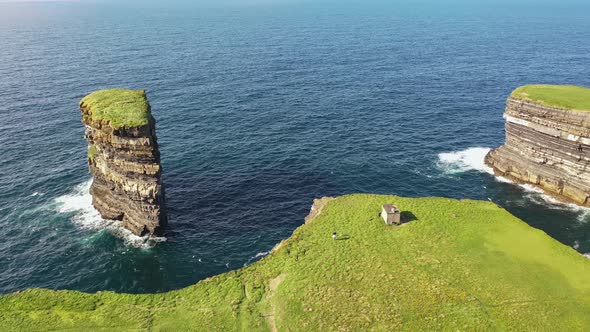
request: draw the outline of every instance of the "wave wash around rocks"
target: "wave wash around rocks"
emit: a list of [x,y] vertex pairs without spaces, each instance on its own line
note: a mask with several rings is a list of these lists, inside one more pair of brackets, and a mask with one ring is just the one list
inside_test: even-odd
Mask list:
[[151,114],[151,109],[144,90],[109,89],[93,92],[81,100],[80,105],[82,120],[86,127],[85,137],[88,142],[88,163],[94,179],[90,188],[93,205],[104,219],[122,220],[122,225],[136,235],[161,235],[167,222],[161,173],[160,157],[155,128],[155,121]]
[[[238,331],[318,331],[399,330],[582,330],[590,326],[590,261],[575,251],[533,228],[491,202],[437,198],[405,198],[393,196],[358,194],[318,202],[326,205],[320,211],[317,205],[313,210],[317,216],[294,231],[292,236],[277,246],[270,255],[247,267],[210,278],[186,288],[165,293],[136,295],[101,292],[92,294],[63,290],[32,289],[0,297],[0,330],[103,330]],[[381,206],[385,203],[398,205],[406,222],[401,226],[387,226],[379,217]],[[333,241],[331,235],[336,230],[340,240]]]
[[496,174],[520,182],[533,184],[562,199],[586,206],[590,206],[590,146],[590,88],[572,86],[546,85],[528,85],[516,89],[508,99],[504,117],[506,121],[506,143],[488,154],[485,160],[486,164],[493,168]]

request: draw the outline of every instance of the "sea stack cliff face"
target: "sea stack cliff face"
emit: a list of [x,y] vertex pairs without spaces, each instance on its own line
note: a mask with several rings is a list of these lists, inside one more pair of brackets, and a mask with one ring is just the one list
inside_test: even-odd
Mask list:
[[485,159],[486,164],[493,168],[495,173],[516,181],[536,185],[556,197],[590,207],[590,89],[581,87],[545,85],[528,85],[516,89],[508,99],[504,117],[506,121],[506,144],[489,152]]
[[121,220],[124,227],[137,235],[161,235],[167,223],[163,185],[161,179],[160,157],[155,130],[155,121],[151,114],[150,106],[144,90],[111,89],[96,91],[83,98],[80,103],[83,122],[86,128],[85,137],[88,142],[88,164],[94,179],[90,188],[93,204],[104,219]]

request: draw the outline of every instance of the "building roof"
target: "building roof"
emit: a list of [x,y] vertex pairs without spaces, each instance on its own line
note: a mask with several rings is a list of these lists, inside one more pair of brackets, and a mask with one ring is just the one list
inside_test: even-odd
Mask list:
[[386,212],[386,213],[390,214],[394,213],[399,212],[399,210],[396,205],[390,204],[386,204],[382,206],[384,207],[383,208]]

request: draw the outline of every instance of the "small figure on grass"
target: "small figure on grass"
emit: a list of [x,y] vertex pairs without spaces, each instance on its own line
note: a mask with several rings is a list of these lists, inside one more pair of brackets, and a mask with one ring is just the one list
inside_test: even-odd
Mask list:
[[337,233],[335,232],[333,232],[332,235],[333,240],[336,240],[337,238]]

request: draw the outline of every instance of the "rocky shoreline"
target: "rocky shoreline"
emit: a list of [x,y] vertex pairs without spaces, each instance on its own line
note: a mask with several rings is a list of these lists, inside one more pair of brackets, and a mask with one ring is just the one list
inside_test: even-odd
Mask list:
[[[124,294],[107,291],[88,293],[68,290],[32,289],[0,296],[0,331],[90,330],[115,330],[138,331],[150,330],[191,331],[358,331],[391,330],[427,331],[436,330],[550,330],[581,330],[590,324],[590,262],[576,251],[556,241],[543,232],[533,228],[491,202],[430,197],[418,198],[368,194],[353,194],[333,198],[316,199],[306,221],[268,255],[255,263],[205,279],[187,287],[167,292],[136,294]],[[382,205],[391,203],[413,214],[417,221],[398,228],[386,225],[379,216]],[[335,229],[347,236],[336,242],[330,236]]]
[[513,95],[508,98],[506,109],[504,116],[506,120],[506,143],[496,149],[489,152],[485,159],[486,164],[494,169],[496,174],[518,182],[532,184],[544,190],[550,195],[562,200],[586,206],[590,206],[590,139],[590,112],[550,106],[540,102],[520,98]]

